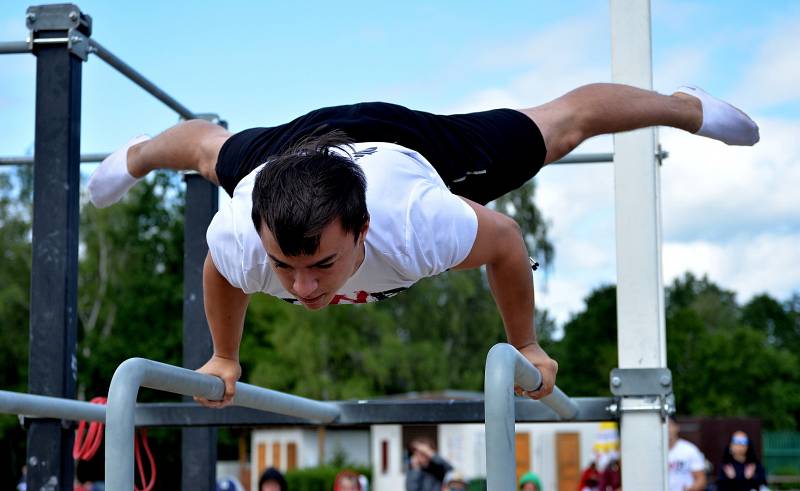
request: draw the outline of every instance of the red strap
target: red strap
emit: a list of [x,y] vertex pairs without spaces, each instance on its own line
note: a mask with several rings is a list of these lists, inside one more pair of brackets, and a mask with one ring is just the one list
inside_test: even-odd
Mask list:
[[[148,443],[146,429],[141,429],[135,437],[134,444],[135,461],[139,472],[139,479],[145,488],[141,489],[134,486],[135,491],[151,491],[154,487],[156,479],[156,469],[155,460]],[[86,461],[90,460],[94,457],[102,442],[104,433],[104,424],[100,422],[92,422],[88,424],[88,432],[86,429],[87,425],[87,421],[80,421],[76,434],[73,450],[73,458],[77,460],[82,460]],[[139,448],[139,439],[146,454],[151,474],[149,481],[146,481],[144,469]],[[106,404],[108,398],[102,397],[95,397],[90,402],[94,404]]]

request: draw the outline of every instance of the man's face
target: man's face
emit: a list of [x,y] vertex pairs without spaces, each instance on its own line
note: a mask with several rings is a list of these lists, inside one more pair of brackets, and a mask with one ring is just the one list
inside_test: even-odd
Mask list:
[[261,239],[270,259],[271,264],[283,287],[303,304],[308,310],[318,310],[328,305],[344,283],[353,275],[363,261],[364,241],[368,226],[366,223],[356,241],[352,234],[346,233],[337,218],[326,226],[321,233],[319,249],[312,255],[285,256],[278,245],[272,234],[266,226],[262,227]]

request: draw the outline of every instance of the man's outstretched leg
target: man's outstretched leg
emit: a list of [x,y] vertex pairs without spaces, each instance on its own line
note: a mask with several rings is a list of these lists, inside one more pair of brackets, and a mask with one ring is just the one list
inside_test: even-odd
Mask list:
[[670,96],[625,85],[604,83],[582,86],[544,105],[521,110],[536,123],[543,135],[547,151],[545,163],[550,163],[563,157],[588,138],[599,135],[615,133],[653,126],[668,126],[716,139],[732,145],[754,145],[759,139],[758,126],[743,112],[699,89],[684,86]]
[[208,180],[218,185],[215,167],[220,148],[231,135],[226,129],[204,120],[190,120],[179,124],[151,139],[145,136],[136,137],[103,161],[90,178],[88,188],[91,202],[100,208],[109,206],[117,201],[140,179],[154,169],[187,170],[196,171]]

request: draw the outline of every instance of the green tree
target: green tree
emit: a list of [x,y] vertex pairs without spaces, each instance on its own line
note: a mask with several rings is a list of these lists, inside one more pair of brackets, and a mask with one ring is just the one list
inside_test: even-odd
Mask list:
[[[31,259],[30,227],[31,207],[29,185],[31,181],[31,169],[22,167],[13,172],[0,172],[0,252],[0,317],[3,321],[3,326],[0,330],[0,389],[23,392],[27,391],[30,277]],[[1,489],[13,489],[25,460],[25,450],[26,435],[15,415],[0,415],[0,485]]]
[[559,364],[559,370],[557,383],[566,393],[577,396],[594,396],[608,393],[608,381],[610,370],[618,365],[617,354],[617,330],[616,287],[608,284],[594,290],[585,298],[585,309],[572,317],[564,326],[564,337],[553,347],[553,355]]

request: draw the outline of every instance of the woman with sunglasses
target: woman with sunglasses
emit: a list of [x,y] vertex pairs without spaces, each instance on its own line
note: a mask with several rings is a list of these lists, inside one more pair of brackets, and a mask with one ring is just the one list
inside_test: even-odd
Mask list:
[[724,453],[718,473],[717,481],[718,491],[743,491],[758,490],[762,486],[766,486],[766,472],[756,455],[755,450],[751,444],[748,435],[742,431],[737,431],[732,434],[728,447]]

